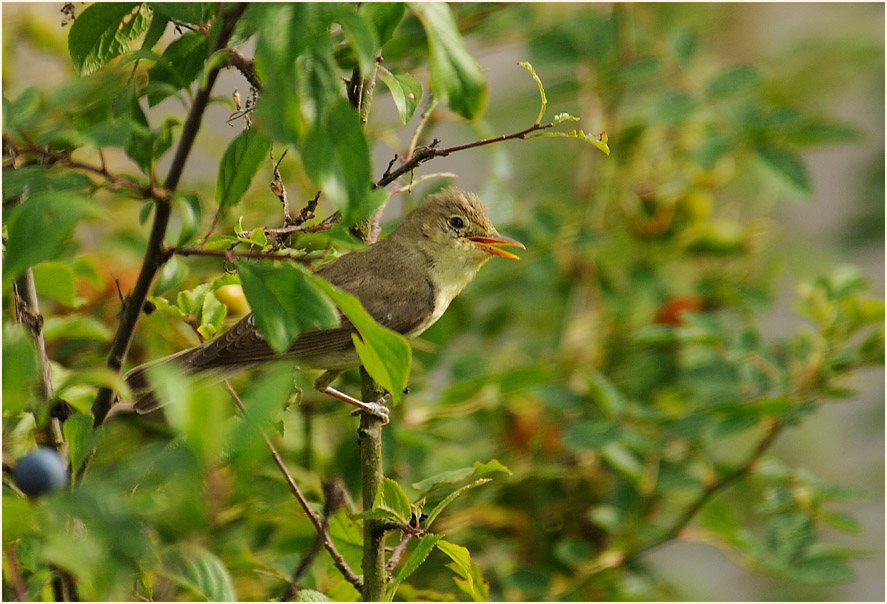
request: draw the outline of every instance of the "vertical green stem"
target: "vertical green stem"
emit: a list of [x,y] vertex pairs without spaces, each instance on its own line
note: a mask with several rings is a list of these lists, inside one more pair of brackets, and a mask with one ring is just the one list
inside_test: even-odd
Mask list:
[[[378,417],[362,414],[358,434],[362,481],[362,502],[364,511],[371,509],[383,479],[382,436],[382,422]],[[368,519],[364,521],[364,540],[362,564],[364,578],[362,596],[364,601],[383,601],[389,578],[385,566],[384,550],[385,532],[378,520]],[[376,401],[385,393],[361,367],[362,387],[362,401]]]

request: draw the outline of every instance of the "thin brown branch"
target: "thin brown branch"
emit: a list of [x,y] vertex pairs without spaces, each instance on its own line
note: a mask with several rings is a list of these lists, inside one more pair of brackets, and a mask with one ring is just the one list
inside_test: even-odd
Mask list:
[[335,221],[326,221],[315,225],[295,225],[278,228],[269,228],[263,229],[264,234],[268,236],[275,235],[284,235],[296,233],[311,233],[325,231],[331,229],[335,222]]
[[4,554],[7,559],[7,563],[4,568],[8,567],[9,575],[9,581],[12,587],[17,601],[23,602],[28,601],[26,586],[19,570],[19,564],[15,542],[10,542],[4,549]]
[[401,558],[405,552],[408,544],[414,536],[414,533],[406,532],[403,536],[400,543],[394,549],[386,565],[386,571],[390,573],[396,568],[399,563]]
[[[131,294],[125,307],[107,359],[107,367],[119,373],[129,349],[141,311],[155,276],[164,261],[163,243],[171,212],[172,205],[168,197],[156,201],[154,218],[141,270]],[[177,188],[187,160],[200,128],[215,82],[222,66],[211,69],[207,76],[205,84],[196,94],[182,130],[182,134],[175,152],[163,189],[171,194]],[[225,47],[233,32],[235,26],[249,4],[239,3],[231,6],[223,16],[223,23],[208,56]],[[92,406],[95,427],[102,425],[112,405],[113,391],[106,387],[101,387]]]
[[[418,146],[418,142],[430,123],[438,104],[438,100],[434,97],[430,97],[426,104],[426,107],[422,114],[410,141],[405,159],[408,160],[412,158],[413,154]],[[392,168],[390,163],[387,172]]]
[[[50,362],[46,349],[45,340],[43,332],[43,317],[40,313],[32,267],[25,270],[14,280],[13,287],[15,314],[16,320],[27,328],[34,342],[37,353],[38,363],[41,371],[40,390],[40,398],[44,406],[50,404],[53,398],[52,373]],[[52,445],[66,457],[65,442],[59,417],[52,413],[52,409],[48,409],[50,417],[48,430],[43,432],[42,436],[45,442]],[[14,202],[21,203],[21,195]]]
[[447,148],[438,148],[440,141],[436,139],[429,145],[417,148],[408,161],[392,171],[388,170],[372,187],[376,188],[386,186],[404,174],[412,171],[425,162],[433,158],[446,156],[455,152],[513,139],[526,139],[528,135],[536,131],[552,128],[556,123],[551,122],[546,124],[537,123],[525,129],[518,132],[480,140]]
[[[319,514],[313,510],[288,470],[279,453],[263,429],[259,428],[259,432],[275,463],[281,472],[289,488],[315,528],[318,535],[322,537],[322,543],[330,555],[336,568],[342,573],[343,577],[357,589],[361,590],[363,585],[362,581],[350,568],[335,546],[331,538],[323,520]],[[224,384],[242,413],[247,416],[248,411],[240,398],[226,379]]]
[[762,456],[773,444],[785,426],[778,422],[774,422],[743,464],[721,477],[714,483],[703,491],[697,499],[692,502],[676,520],[657,537],[646,543],[634,549],[626,556],[626,560],[633,558],[662,545],[677,537],[681,532],[712,497],[739,479],[749,474]]
[[231,64],[240,71],[253,88],[258,92],[262,92],[262,85],[255,71],[255,67],[254,62],[246,57],[238,50],[234,48],[228,48],[227,51],[228,58]]
[[316,194],[313,199],[308,202],[301,210],[298,217],[294,220],[293,225],[298,226],[303,224],[308,220],[312,219],[316,210],[321,193],[320,189]]
[[206,256],[221,257],[230,260],[237,258],[280,260],[292,260],[304,263],[309,263],[317,258],[306,255],[299,256],[283,253],[259,251],[237,251],[222,249],[207,249],[196,247],[186,247],[182,248],[165,248],[168,254],[173,254],[183,256]]
[[143,184],[129,178],[118,175],[107,169],[103,156],[101,156],[101,165],[97,166],[72,159],[69,151],[53,151],[49,149],[40,147],[31,141],[26,139],[24,144],[14,141],[8,133],[3,133],[3,144],[14,151],[16,155],[33,155],[38,157],[41,165],[50,165],[59,164],[72,169],[84,171],[101,177],[112,186],[129,189],[142,198],[159,200],[168,198],[168,193],[159,187]]
[[585,570],[566,588],[559,595],[571,594],[578,590],[596,575],[606,569],[620,566],[636,558],[677,538],[698,513],[713,497],[738,480],[751,473],[760,459],[773,444],[786,426],[775,420],[743,463],[731,471],[723,475],[719,479],[709,486],[666,528],[658,536],[625,552],[606,551],[598,560],[593,560]]

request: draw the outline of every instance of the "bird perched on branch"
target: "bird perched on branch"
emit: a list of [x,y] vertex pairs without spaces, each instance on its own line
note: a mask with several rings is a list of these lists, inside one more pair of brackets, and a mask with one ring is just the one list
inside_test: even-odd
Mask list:
[[[516,255],[495,246],[514,246],[525,249],[522,243],[497,233],[481,200],[474,194],[455,188],[449,188],[430,196],[406,217],[400,226],[386,238],[363,249],[348,253],[320,267],[315,273],[337,287],[356,296],[370,315],[380,324],[409,338],[418,336],[440,318],[451,302],[473,278],[482,265],[493,256],[518,259]],[[131,406],[138,414],[152,411],[160,405],[148,387],[145,370],[159,363],[174,362],[189,373],[216,372],[226,375],[264,362],[291,359],[300,367],[326,370],[315,383],[315,389],[357,406],[361,411],[379,416],[387,423],[387,410],[381,401],[363,402],[329,386],[342,372],[362,365],[352,342],[353,325],[342,315],[338,328],[310,329],[297,336],[285,353],[276,354],[258,330],[251,312],[222,335],[202,344],[135,368],[125,375],[124,379],[139,399]]]

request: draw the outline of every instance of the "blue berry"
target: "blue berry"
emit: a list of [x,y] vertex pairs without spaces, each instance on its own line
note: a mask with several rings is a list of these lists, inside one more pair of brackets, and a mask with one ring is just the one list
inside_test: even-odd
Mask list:
[[36,450],[27,454],[18,460],[13,471],[13,476],[15,483],[22,492],[29,496],[37,496],[52,490],[62,489],[67,484],[68,474],[64,462],[55,450],[45,447],[41,447]]

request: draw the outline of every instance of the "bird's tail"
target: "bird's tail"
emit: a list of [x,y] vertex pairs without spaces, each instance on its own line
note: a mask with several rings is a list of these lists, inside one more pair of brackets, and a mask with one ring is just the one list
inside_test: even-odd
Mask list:
[[136,367],[125,374],[123,378],[134,396],[134,400],[130,402],[119,401],[115,407],[119,407],[116,412],[134,411],[139,414],[149,413],[159,408],[162,404],[151,389],[147,377],[147,372],[152,368],[159,365],[170,363],[174,363],[189,373],[193,373],[196,369],[189,361],[200,346],[196,346],[149,362]]

